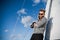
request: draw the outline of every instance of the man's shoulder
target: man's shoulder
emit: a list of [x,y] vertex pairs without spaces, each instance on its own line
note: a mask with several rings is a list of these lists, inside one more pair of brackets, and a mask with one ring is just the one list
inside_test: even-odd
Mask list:
[[46,19],[48,18],[44,17],[42,18]]
[[44,16],[43,21],[47,21],[47,18],[45,17]]

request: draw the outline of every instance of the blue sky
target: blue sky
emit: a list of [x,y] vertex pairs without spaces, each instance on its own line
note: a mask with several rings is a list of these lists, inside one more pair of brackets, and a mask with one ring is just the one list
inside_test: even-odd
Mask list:
[[0,32],[0,39],[3,40],[29,40],[30,39],[33,32],[33,29],[30,28],[30,24],[34,21],[36,21],[38,19],[37,16],[39,12],[40,9],[45,9],[46,5],[46,0],[2,0],[0,1],[1,5],[1,8],[0,6],[1,10],[1,18],[0,16],[1,20],[0,21],[1,21]]

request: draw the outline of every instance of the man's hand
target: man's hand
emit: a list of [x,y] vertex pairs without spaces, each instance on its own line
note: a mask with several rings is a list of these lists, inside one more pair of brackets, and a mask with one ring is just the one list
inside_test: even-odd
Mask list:
[[33,22],[31,26],[31,28],[33,28],[37,27],[37,26],[36,22]]
[[37,23],[34,23],[34,28],[38,27],[37,26]]

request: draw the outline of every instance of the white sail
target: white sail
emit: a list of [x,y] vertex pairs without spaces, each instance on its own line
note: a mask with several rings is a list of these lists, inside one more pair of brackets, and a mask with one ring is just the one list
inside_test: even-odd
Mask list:
[[[46,6],[46,15],[45,15],[48,18],[48,16],[49,16],[49,18],[54,18],[52,19],[51,31],[50,31],[50,40],[60,39],[60,0],[52,0],[51,8],[50,8],[51,10],[50,10],[50,14],[49,14],[49,8],[50,6],[49,7],[51,0],[49,0],[47,1],[47,6]],[[50,16],[49,15],[50,15]]]
[[51,31],[50,38],[51,40],[56,39],[60,39],[60,0],[53,0],[52,4],[51,13],[50,17],[53,17],[52,23],[53,23]]

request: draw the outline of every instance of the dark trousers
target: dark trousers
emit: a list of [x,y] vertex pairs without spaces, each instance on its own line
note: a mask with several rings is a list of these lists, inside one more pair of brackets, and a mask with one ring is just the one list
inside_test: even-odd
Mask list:
[[33,34],[30,40],[43,40],[43,34]]

